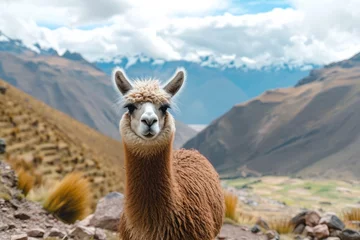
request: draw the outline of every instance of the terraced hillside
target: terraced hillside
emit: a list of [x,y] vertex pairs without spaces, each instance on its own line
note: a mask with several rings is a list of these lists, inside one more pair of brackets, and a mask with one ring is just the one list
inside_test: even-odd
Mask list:
[[55,180],[60,179],[66,174],[72,171],[76,170],[84,172],[86,177],[91,181],[93,189],[94,199],[96,200],[105,195],[111,191],[123,191],[123,178],[124,174],[123,170],[122,147],[121,143],[103,135],[75,120],[63,113],[53,109],[41,102],[0,80],[0,87],[6,87],[6,92],[0,93],[0,138],[4,138],[7,143],[7,149],[6,158],[11,162],[23,160],[33,166],[38,174],[45,180]]

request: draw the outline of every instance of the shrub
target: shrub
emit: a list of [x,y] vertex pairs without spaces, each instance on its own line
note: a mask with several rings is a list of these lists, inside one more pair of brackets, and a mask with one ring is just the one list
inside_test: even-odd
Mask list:
[[231,219],[232,220],[237,221],[236,211],[237,209],[238,200],[237,196],[232,193],[228,191],[224,191],[225,203],[225,218]]
[[347,209],[343,211],[341,215],[342,215],[342,217],[345,222],[352,221],[360,221],[360,208],[349,208],[351,209]]
[[277,217],[271,218],[268,222],[268,224],[271,230],[275,230],[276,231],[280,234],[290,234],[292,233],[294,229],[294,225],[291,222],[291,217],[284,216],[282,217]]
[[18,181],[18,189],[20,189],[23,193],[26,196],[33,187],[35,182],[35,178],[24,170],[24,169],[21,168],[21,169],[17,171]]
[[74,172],[68,174],[54,189],[48,196],[44,202],[43,207],[48,211],[52,213],[56,216],[63,221],[67,223],[73,223],[77,220],[81,220],[87,215],[90,209],[91,203],[91,198],[90,185],[87,179],[83,178],[82,174],[78,172]]

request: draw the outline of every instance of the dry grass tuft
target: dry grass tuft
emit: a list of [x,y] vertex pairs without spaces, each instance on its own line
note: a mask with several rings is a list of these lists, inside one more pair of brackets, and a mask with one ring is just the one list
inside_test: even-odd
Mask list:
[[344,222],[355,221],[360,221],[360,208],[351,208],[349,209],[343,210],[342,214],[341,215],[342,218]]
[[236,209],[237,211],[238,200],[237,196],[232,193],[228,191],[224,191],[225,203],[225,218],[227,218],[233,220],[237,222]]
[[290,234],[292,233],[294,229],[294,225],[291,222],[291,217],[285,216],[283,217],[274,217],[267,221],[268,224],[270,229],[273,230],[277,231],[280,234]]
[[90,190],[90,185],[87,179],[86,180],[80,172],[74,172],[69,174],[55,187],[53,192],[51,192],[44,202],[43,207],[48,211],[54,214],[59,218],[65,222],[69,223],[73,223],[77,220],[80,220],[87,216],[90,210],[92,197]]
[[33,187],[35,182],[35,178],[26,171],[23,169],[21,169],[17,171],[18,181],[18,187],[23,193],[26,196]]

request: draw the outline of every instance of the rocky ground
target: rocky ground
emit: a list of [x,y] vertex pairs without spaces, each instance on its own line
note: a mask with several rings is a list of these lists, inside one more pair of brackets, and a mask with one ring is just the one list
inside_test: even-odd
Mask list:
[[[12,169],[4,162],[0,160],[0,240],[17,240],[54,239],[85,240],[89,239],[100,240],[108,239],[113,240],[118,239],[116,232],[120,214],[122,210],[123,194],[115,192],[110,193],[98,202],[95,212],[85,219],[74,224],[65,224],[44,210],[38,203],[30,202],[16,189],[17,179]],[[257,239],[266,239],[264,235],[260,234],[253,234],[249,228],[237,226],[230,224],[224,224],[218,239],[236,240]]]

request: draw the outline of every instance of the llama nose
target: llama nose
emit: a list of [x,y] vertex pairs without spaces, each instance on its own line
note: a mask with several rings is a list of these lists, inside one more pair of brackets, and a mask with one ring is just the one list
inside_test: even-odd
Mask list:
[[150,127],[155,123],[157,122],[157,118],[154,116],[143,116],[141,120],[141,122],[145,124],[149,127]]

